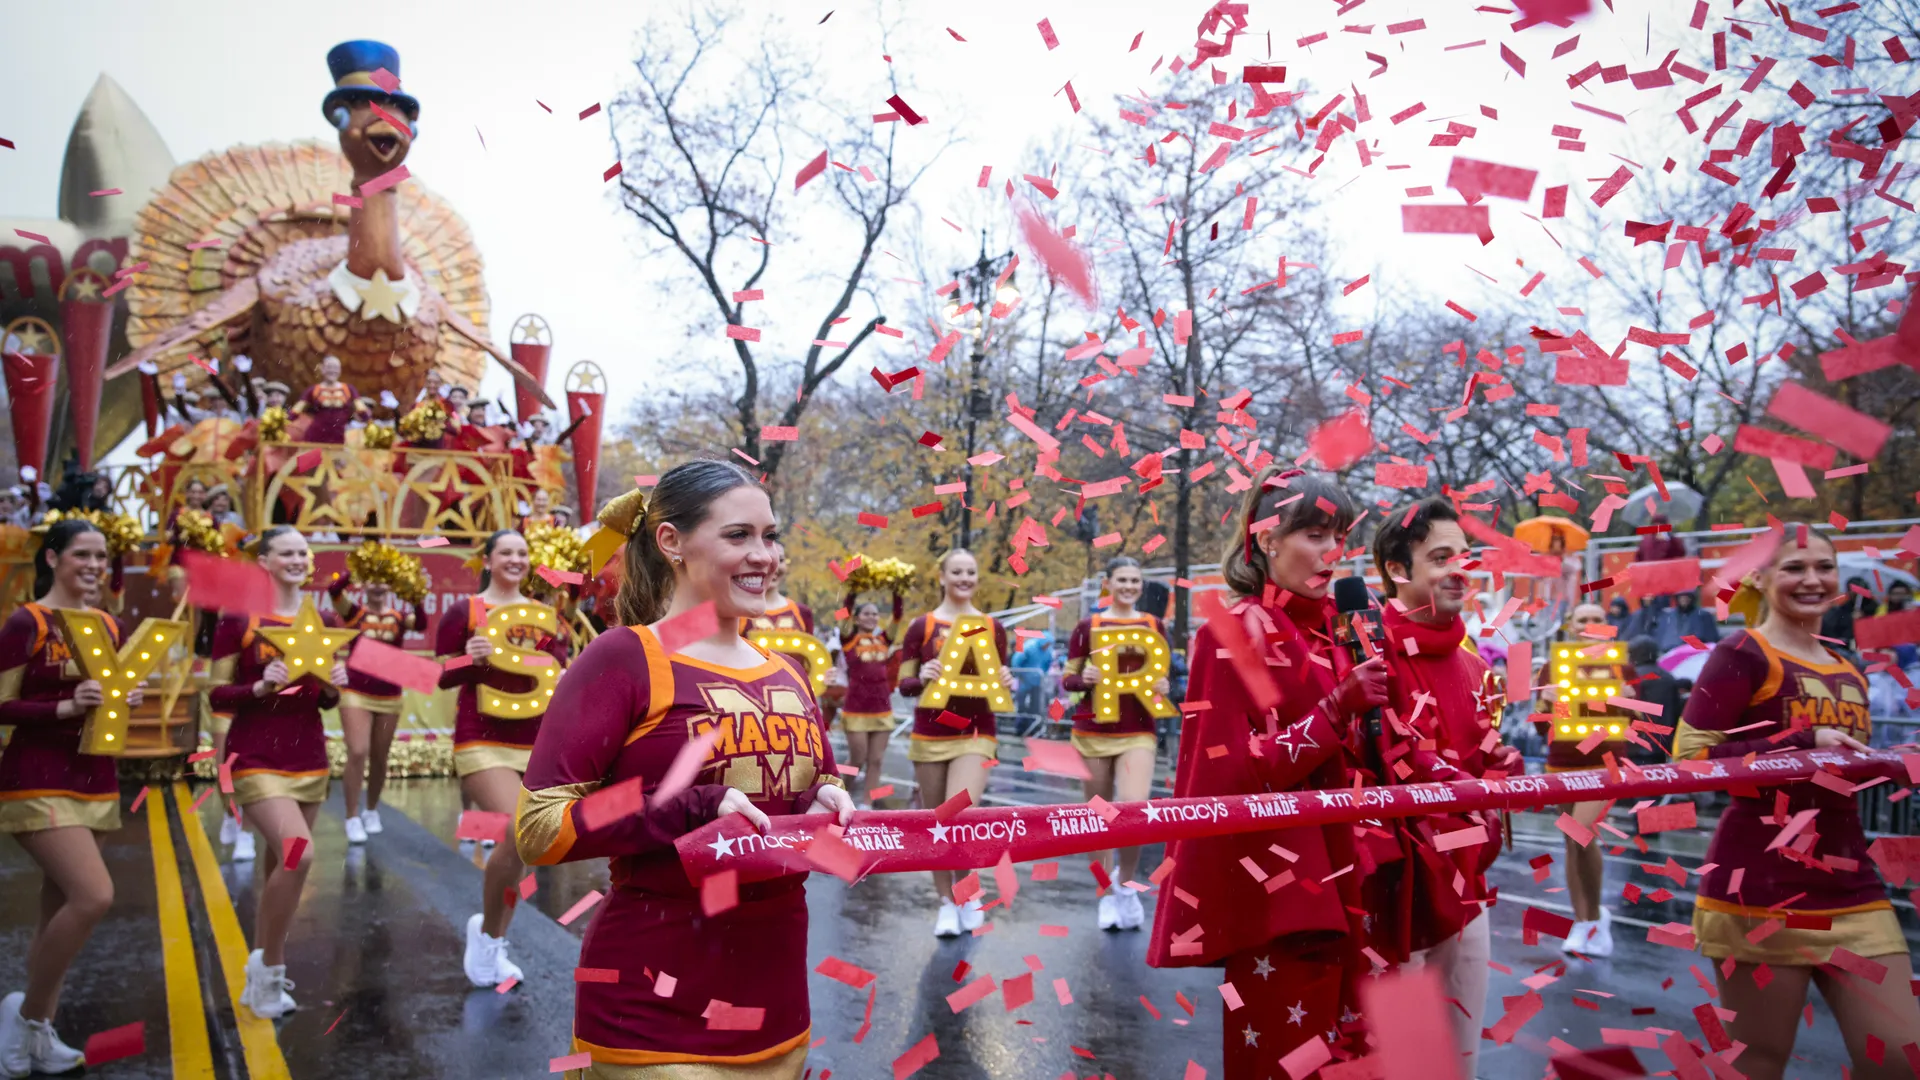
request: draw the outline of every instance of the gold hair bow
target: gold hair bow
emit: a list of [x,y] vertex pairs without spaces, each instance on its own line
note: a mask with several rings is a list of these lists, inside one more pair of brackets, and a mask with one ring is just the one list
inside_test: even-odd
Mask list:
[[629,539],[638,522],[644,517],[648,501],[646,492],[636,488],[611,500],[601,509],[596,518],[601,527],[584,544],[589,576],[596,575]]

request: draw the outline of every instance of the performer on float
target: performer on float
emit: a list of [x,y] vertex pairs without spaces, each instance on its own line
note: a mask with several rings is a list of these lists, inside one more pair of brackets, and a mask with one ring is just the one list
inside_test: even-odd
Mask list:
[[[1337,675],[1312,657],[1330,650],[1329,560],[1336,557],[1357,514],[1349,495],[1327,478],[1269,466],[1258,474],[1236,518],[1222,571],[1235,597],[1230,608],[1212,616],[1195,637],[1187,703],[1195,707],[1186,718],[1175,782],[1176,797],[1271,793],[1276,813],[1302,797],[1286,793],[1349,787],[1345,747],[1356,718],[1387,701],[1386,665],[1377,657]],[[1225,1076],[1237,1080],[1281,1074],[1280,1059],[1315,1036],[1339,1043],[1344,1006],[1351,1000],[1345,976],[1358,952],[1357,875],[1337,872],[1356,864],[1353,826],[1341,824],[1173,842],[1166,853],[1175,870],[1161,885],[1167,896],[1191,895],[1198,907],[1171,899],[1157,904],[1147,962],[1156,967],[1220,965],[1246,1007],[1227,1015],[1223,1030]],[[1293,876],[1283,887],[1254,879],[1247,862],[1270,877]]]
[[[1569,834],[1564,838],[1568,900],[1574,911],[1575,925],[1562,945],[1563,951],[1601,959],[1612,954],[1611,913],[1602,900],[1604,877],[1603,845],[1597,840],[1582,846]],[[1549,773],[1604,768],[1607,754],[1622,763],[1628,742],[1624,734],[1605,738],[1586,752],[1579,749],[1586,736],[1579,733],[1576,725],[1557,715],[1548,725],[1548,750],[1545,771]],[[1627,643],[1580,636],[1585,628],[1607,625],[1606,611],[1595,603],[1576,604],[1570,615],[1562,638],[1583,645],[1583,653],[1596,646],[1602,651],[1615,650],[1618,658],[1592,657],[1592,664],[1597,667],[1625,665]],[[1568,814],[1590,831],[1611,805],[1608,801],[1584,801],[1567,806]],[[1560,698],[1562,674],[1549,672],[1552,676],[1545,695],[1578,710],[1571,693]],[[1625,732],[1629,722],[1617,720],[1609,722]],[[1621,694],[1630,696],[1629,688],[1621,687]]]
[[893,599],[892,623],[882,630],[880,605],[869,601],[858,604],[854,611],[854,626],[851,634],[843,637],[844,675],[846,691],[840,717],[848,748],[849,764],[860,769],[856,801],[871,809],[871,791],[879,784],[886,751],[895,723],[892,707],[893,680],[892,673],[893,644],[901,616],[901,598],[897,593]]
[[[1913,973],[1907,942],[1872,860],[1854,796],[1810,783],[1733,795],[1710,840],[1691,925],[1700,949],[1713,961],[1729,1037],[1746,1046],[1736,1065],[1750,1080],[1776,1080],[1788,1066],[1810,986],[1817,987],[1840,1027],[1856,1077],[1912,1076],[1911,1059],[1899,1049],[1920,1039],[1920,1011],[1909,988]],[[1738,759],[1796,749],[1865,749],[1871,738],[1867,683],[1856,668],[1817,637],[1821,615],[1843,597],[1832,541],[1802,524],[1789,523],[1767,565],[1740,591],[1762,602],[1758,623],[1719,642],[1709,657],[1673,737],[1675,759]],[[1803,815],[1813,815],[1795,838],[1782,846],[1777,841]],[[1867,1044],[1877,1038],[1883,1053],[1875,1055]]]
[[[810,1043],[805,873],[739,886],[737,906],[710,916],[703,911],[701,886],[688,880],[673,846],[674,839],[721,816],[738,813],[763,830],[769,815],[826,813],[847,825],[854,805],[840,784],[829,739],[813,705],[809,679],[787,659],[742,639],[741,625],[763,611],[775,562],[775,523],[767,494],[745,470],[726,461],[688,461],[662,474],[651,495],[635,490],[608,503],[600,523],[627,537],[615,627],[591,642],[560,683],[551,721],[541,727],[520,798],[515,837],[527,862],[538,865],[611,857],[612,886],[582,942],[580,966],[657,974],[577,984],[573,1050],[591,1054],[593,1065],[566,1073],[571,1078],[738,1076],[799,1080]],[[690,787],[661,797],[653,793],[691,740],[719,731]],[[718,630],[669,654],[655,629],[709,604]],[[632,783],[634,809],[600,819],[588,802],[597,790]],[[715,1004],[764,1012],[753,1025],[717,1022]]]
[[[1156,719],[1144,694],[1119,692],[1116,706],[1096,709],[1097,690],[1102,681],[1101,663],[1087,671],[1097,630],[1131,627],[1149,632],[1156,641],[1110,646],[1116,676],[1147,669],[1166,671],[1169,659],[1165,627],[1158,617],[1134,609],[1145,587],[1138,560],[1123,555],[1108,562],[1103,581],[1110,606],[1080,621],[1070,634],[1062,687],[1082,694],[1073,717],[1072,742],[1092,775],[1084,783],[1086,797],[1126,803],[1149,798],[1157,746]],[[1138,930],[1145,922],[1145,912],[1137,891],[1117,886],[1099,897],[1096,920],[1101,930]],[[1141,849],[1137,845],[1119,850],[1116,883],[1135,881]],[[1170,690],[1165,674],[1158,674],[1149,685],[1162,703]],[[1169,704],[1161,709],[1162,715],[1174,715]],[[1107,865],[1107,854],[1101,853],[1098,860]]]
[[[0,627],[0,724],[14,727],[0,760],[0,832],[10,833],[42,871],[39,925],[25,951],[26,988],[0,997],[0,1075],[56,1074],[79,1068],[85,1057],[59,1039],[53,1024],[66,972],[114,900],[114,884],[102,856],[100,835],[120,828],[120,801],[114,758],[80,753],[82,725],[89,711],[106,700],[100,681],[83,678],[74,662],[59,611],[87,608],[86,596],[98,594],[109,568],[106,537],[85,519],[65,518],[48,527],[35,558],[35,601],[16,608]],[[123,631],[114,618],[101,612],[117,646]],[[141,703],[137,687],[126,698],[131,707]]]
[[521,518],[518,528],[524,535],[526,531],[536,526],[556,524],[552,512],[552,502],[550,493],[543,487],[536,487],[531,494],[529,504],[529,513]]
[[337,357],[327,356],[320,362],[321,381],[304,392],[290,411],[290,415],[305,415],[312,417],[300,440],[312,443],[343,444],[350,424],[366,410],[353,386],[340,380],[342,365]]
[[[349,843],[365,843],[368,836],[383,832],[379,806],[402,705],[402,687],[359,671],[350,664],[339,710],[347,749],[343,780],[345,831]],[[337,576],[328,590],[343,626],[360,631],[354,649],[367,639],[400,649],[408,632],[424,633],[428,622],[420,591],[426,583],[418,558],[376,541],[366,541],[348,556],[349,576]],[[364,602],[358,604],[345,595],[350,583],[363,589]],[[411,616],[402,604],[398,592],[412,584]],[[362,810],[363,784],[366,804]]]
[[[988,767],[997,761],[997,711],[1009,711],[1014,679],[1006,664],[1007,635],[1003,625],[980,612],[972,602],[980,580],[976,558],[965,549],[952,549],[936,564],[944,599],[933,611],[918,617],[908,626],[901,648],[900,690],[919,699],[930,689],[938,704],[923,702],[915,710],[909,753],[923,809],[933,809],[964,793],[978,806],[986,785]],[[940,902],[933,931],[938,937],[957,937],[984,924],[983,908],[977,897],[958,905],[953,894],[953,872],[935,870],[931,877]],[[959,668],[948,673],[942,663],[951,630],[964,619],[968,624]],[[984,692],[949,694],[953,678],[980,680],[989,689]],[[996,711],[995,697],[1010,704]]]
[[[313,856],[311,827],[331,785],[321,711],[338,704],[346,666],[334,659],[326,676],[314,669],[292,674],[283,649],[268,638],[277,630],[297,633],[301,615],[313,612],[304,588],[313,568],[307,540],[290,525],[274,525],[263,531],[257,545],[257,560],[271,580],[276,595],[270,614],[227,613],[215,629],[209,707],[232,717],[225,745],[230,756],[235,799],[249,828],[258,830],[268,853],[256,904],[255,947],[247,958],[241,1002],[262,1018],[275,1019],[297,1008],[286,973],[285,947]],[[317,613],[323,626],[338,627],[338,620],[329,612]]]
[[[1380,753],[1387,773],[1380,783],[1409,784],[1524,773],[1524,762],[1516,748],[1496,742],[1505,689],[1468,641],[1461,615],[1471,594],[1463,563],[1470,547],[1451,500],[1430,497],[1391,511],[1377,528],[1371,547],[1387,601],[1383,617],[1391,696]],[[1370,879],[1375,950],[1410,967],[1432,966],[1440,975],[1444,994],[1462,1005],[1448,1013],[1464,1063],[1458,1076],[1476,1078],[1490,956],[1489,915],[1494,893],[1484,877],[1502,847],[1500,815],[1491,812],[1471,815],[1443,814],[1393,821],[1403,858]],[[1479,825],[1487,830],[1483,842],[1439,853],[1435,838]]]
[[[556,677],[568,660],[568,636],[561,632],[553,609],[523,597],[520,589],[531,567],[526,539],[516,531],[504,530],[490,534],[483,547],[480,589],[459,608],[443,613],[438,626],[436,654],[455,661],[445,666],[438,686],[457,690],[453,759],[464,797],[477,811],[513,814],[529,757]],[[484,869],[482,911],[468,919],[463,965],[472,985],[489,986],[523,978],[521,969],[509,959],[507,933],[515,908],[504,898],[525,876],[524,866],[513,844],[495,844]],[[504,628],[489,617],[495,609],[512,606],[524,613]],[[494,700],[522,706],[525,710],[492,708]],[[512,667],[539,673],[519,673],[498,662],[512,657]],[[547,654],[548,660],[526,656],[529,651]]]

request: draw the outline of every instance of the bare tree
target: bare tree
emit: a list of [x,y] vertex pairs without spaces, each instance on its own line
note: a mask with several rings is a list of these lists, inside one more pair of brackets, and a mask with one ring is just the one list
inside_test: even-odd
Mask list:
[[[678,255],[724,325],[746,326],[746,294],[764,284],[777,247],[770,241],[798,198],[817,197],[823,184],[855,236],[854,252],[842,271],[815,270],[818,279],[834,283],[830,301],[797,365],[785,360],[779,347],[748,341],[744,332],[728,339],[740,371],[739,392],[731,399],[732,420],[741,448],[773,476],[787,453],[786,442],[762,442],[762,425],[795,427],[813,396],[887,320],[877,313],[849,334],[835,328],[868,289],[872,260],[889,225],[932,159],[908,169],[897,161],[900,123],[876,126],[843,119],[858,112],[818,100],[811,64],[764,34],[750,63],[732,61],[721,44],[731,16],[695,8],[676,30],[655,24],[641,33],[645,45],[634,62],[636,82],[610,106],[611,127],[623,170],[620,176],[622,202],[654,240],[653,251]],[[839,158],[805,190],[790,167],[786,143],[799,140]],[[814,268],[824,260],[819,245],[781,248]],[[783,360],[791,369],[791,390],[773,375]],[[805,151],[792,159],[797,166],[814,158]]]

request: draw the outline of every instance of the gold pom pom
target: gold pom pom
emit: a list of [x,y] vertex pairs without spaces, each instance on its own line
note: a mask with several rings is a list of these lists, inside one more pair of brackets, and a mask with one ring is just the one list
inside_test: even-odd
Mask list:
[[848,574],[846,581],[849,590],[857,593],[873,591],[880,592],[903,593],[912,586],[917,569],[916,565],[897,558],[871,560],[861,554],[861,563]]
[[418,444],[436,441],[445,434],[447,416],[437,400],[431,398],[401,417],[396,426],[398,435],[410,443]]
[[268,407],[261,413],[258,430],[260,441],[267,443],[283,442],[286,438],[288,422],[288,413],[284,407]]
[[411,604],[419,604],[427,593],[427,582],[420,559],[382,542],[367,539],[355,550],[348,554],[347,563],[349,574],[356,583],[363,585],[381,584],[391,588],[399,599]]
[[394,428],[390,425],[374,423],[365,427],[362,433],[362,448],[370,450],[387,450],[393,447],[396,436]]
[[[570,528],[541,523],[527,529],[525,535],[529,550],[529,563],[536,567],[544,567],[560,573],[589,573],[589,556],[577,533]],[[556,590],[542,577],[535,572],[525,579],[522,589],[532,595],[545,594]]]
[[174,523],[175,545],[179,549],[197,551],[216,555],[224,553],[226,549],[225,536],[206,511],[183,508],[177,516]]
[[104,535],[110,557],[119,557],[136,549],[144,538],[144,531],[132,517],[103,510],[48,510],[35,531],[40,532],[61,520],[77,518],[91,523]]

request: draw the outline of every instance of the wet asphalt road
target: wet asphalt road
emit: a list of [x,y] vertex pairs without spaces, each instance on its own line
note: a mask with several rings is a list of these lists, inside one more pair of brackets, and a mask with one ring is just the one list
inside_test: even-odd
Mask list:
[[[390,785],[384,833],[361,848],[345,843],[337,792],[315,827],[316,858],[289,945],[289,973],[302,1008],[271,1033],[259,1021],[237,1019],[221,969],[220,913],[233,912],[240,933],[252,936],[253,868],[223,862],[197,871],[185,827],[217,842],[216,800],[185,817],[165,798],[175,872],[156,865],[145,807],[105,842],[118,898],[70,977],[57,1026],[77,1046],[91,1032],[144,1021],[147,1053],[91,1070],[98,1077],[541,1077],[569,1047],[573,967],[590,913],[566,928],[554,921],[584,895],[608,884],[601,862],[542,869],[512,928],[513,954],[528,980],[507,994],[469,988],[459,967],[464,922],[478,907],[481,857],[452,840],[461,805],[453,780],[421,780]],[[1162,1080],[1185,1075],[1188,1060],[1219,1076],[1221,1005],[1215,969],[1154,970],[1144,966],[1145,935],[1094,929],[1094,885],[1083,860],[1065,860],[1056,881],[1032,883],[1025,868],[1015,904],[989,912],[989,932],[947,942],[932,937],[933,892],[925,875],[880,876],[850,887],[825,874],[809,881],[812,962],[833,956],[875,973],[870,1031],[854,1043],[868,1013],[868,992],[813,975],[814,1076],[890,1077],[894,1058],[931,1033],[941,1056],[917,1075],[928,1078],[1108,1076]],[[1526,903],[1569,914],[1560,888],[1561,838],[1545,815],[1519,815],[1515,848],[1493,871],[1503,899],[1493,915],[1493,971],[1486,1024],[1502,1015],[1500,998],[1539,989],[1547,1004],[1509,1046],[1482,1045],[1481,1076],[1532,1080],[1542,1075],[1550,1037],[1583,1048],[1602,1044],[1602,1028],[1665,1029],[1700,1037],[1691,1010],[1707,999],[1699,980],[1712,978],[1704,958],[1645,942],[1645,926],[1690,919],[1691,894],[1679,889],[1671,901],[1622,904],[1619,888],[1630,880],[1650,891],[1673,882],[1638,869],[1674,857],[1697,866],[1708,832],[1659,834],[1650,855],[1608,856],[1606,895],[1615,911],[1616,956],[1606,961],[1570,960],[1552,938],[1526,947],[1519,928]],[[16,845],[0,840],[0,993],[20,986],[22,957],[37,914],[37,873]],[[1835,1077],[1845,1061],[1831,1018],[1816,998],[1812,1027],[1799,1032],[1797,1076]],[[1000,980],[1034,971],[1034,1001],[1010,1012],[998,992],[955,1015],[946,996],[983,973]],[[1016,766],[995,773],[987,801],[1061,802],[1077,795],[1068,781],[1018,772]],[[168,981],[199,981],[198,1012],[203,1050],[170,1036]],[[164,888],[183,899],[191,938],[165,951],[156,903]],[[1549,880],[1535,884],[1527,860],[1543,852],[1557,859]],[[897,752],[887,771],[904,797],[911,771]],[[1917,935],[1912,906],[1899,903],[1911,942]],[[1667,1068],[1664,1054],[1640,1051],[1649,1069]],[[1041,925],[1066,925],[1067,937],[1041,936]],[[1072,1003],[1061,1005],[1053,980],[1064,978]],[[1140,871],[1143,880],[1161,856],[1151,848]],[[1190,1016],[1175,994],[1197,1006]]]

